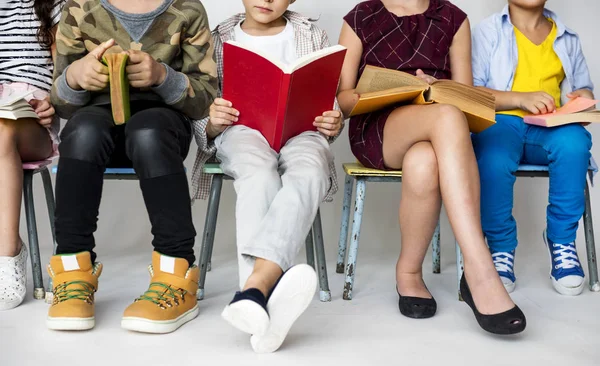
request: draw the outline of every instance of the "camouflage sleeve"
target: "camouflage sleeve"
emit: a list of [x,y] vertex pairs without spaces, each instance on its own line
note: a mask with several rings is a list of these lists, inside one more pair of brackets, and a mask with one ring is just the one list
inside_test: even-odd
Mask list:
[[[201,3],[194,3],[194,8],[188,8],[184,13],[188,16],[189,22],[181,39],[181,45],[183,61],[180,73],[167,66],[167,78],[163,84],[178,84],[177,79],[184,75],[186,88],[180,91],[179,95],[170,94],[168,98],[164,98],[167,103],[180,110],[192,119],[202,119],[208,116],[210,106],[217,94],[217,68],[214,58],[214,49],[207,15]],[[161,86],[154,89],[157,94],[161,95]]]
[[77,109],[89,102],[90,98],[90,92],[86,91],[76,91],[70,88],[66,82],[65,73],[69,65],[86,55],[87,51],[81,36],[81,31],[74,15],[83,10],[79,6],[75,1],[71,0],[65,4],[62,12],[56,35],[56,58],[54,68],[54,81],[51,92],[51,101],[59,117],[66,119],[70,118]]

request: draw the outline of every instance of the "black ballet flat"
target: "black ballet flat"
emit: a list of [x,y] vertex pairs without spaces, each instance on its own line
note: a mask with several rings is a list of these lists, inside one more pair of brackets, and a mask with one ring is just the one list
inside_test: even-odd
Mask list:
[[434,298],[405,297],[401,295],[398,291],[396,286],[396,290],[399,296],[399,303],[398,303],[401,314],[407,317],[415,319],[424,319],[433,317],[435,315],[437,308],[437,304]]
[[460,282],[460,289],[463,300],[472,310],[481,328],[490,333],[501,335],[507,335],[521,333],[526,327],[526,319],[524,314],[519,307],[515,305],[513,308],[501,313],[488,315],[481,314],[476,307],[470,290],[465,277],[464,272]]

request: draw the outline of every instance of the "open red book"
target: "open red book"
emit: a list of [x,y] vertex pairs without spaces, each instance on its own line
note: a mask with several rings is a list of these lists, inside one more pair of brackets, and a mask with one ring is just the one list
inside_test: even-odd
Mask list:
[[316,130],[313,124],[316,117],[333,108],[346,49],[341,46],[330,47],[301,58],[291,65],[283,65],[263,54],[232,41],[224,43],[223,68],[223,98],[231,102],[240,113],[238,123],[257,130],[266,138],[272,148],[278,152],[289,139],[309,130]]

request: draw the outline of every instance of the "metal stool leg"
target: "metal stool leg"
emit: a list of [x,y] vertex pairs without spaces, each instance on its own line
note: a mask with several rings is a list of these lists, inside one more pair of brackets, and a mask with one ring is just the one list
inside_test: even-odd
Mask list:
[[433,273],[438,274],[441,272],[441,261],[440,238],[440,221],[439,219],[431,242],[432,250]]
[[[45,169],[40,172],[42,178],[45,194],[52,237],[53,239],[53,254],[57,253],[56,252],[56,246],[57,246],[55,230],[55,202],[52,182],[51,179],[50,174],[48,169]],[[52,280],[53,279],[49,278],[46,289],[45,299],[47,303],[51,303],[53,299],[52,300],[53,292],[52,293],[53,285]]]
[[331,301],[331,293],[329,287],[325,253],[320,210],[318,210],[313,224],[314,242],[314,246],[316,254],[320,287],[320,302],[327,302]]
[[32,267],[34,286],[34,298],[39,300],[45,298],[45,294],[41,266],[39,247],[35,214],[33,194],[33,176],[34,172],[31,170],[24,170],[23,187],[24,200],[28,233],[29,244]]
[[342,214],[339,239],[338,252],[338,256],[336,268],[336,273],[344,273],[344,266],[346,255],[347,240],[348,234],[348,230],[350,215],[352,194],[354,183],[354,179],[351,175],[346,175],[344,189],[344,193]]
[[366,180],[357,177],[356,189],[355,208],[352,226],[352,235],[351,237],[347,263],[345,267],[345,280],[343,294],[343,300],[352,300],[352,292],[356,270],[357,255],[364,205],[366,190]]
[[315,268],[315,259],[313,235],[313,231],[314,230],[310,229],[305,241],[306,249],[307,264],[314,268]]
[[457,289],[458,297],[459,301],[463,301],[462,296],[460,290],[460,281],[462,277],[464,270],[464,263],[462,254],[461,250],[457,241],[455,243],[456,250],[457,270]]
[[214,175],[212,181],[211,190],[208,203],[200,256],[199,261],[200,272],[199,287],[197,295],[197,300],[202,300],[204,297],[204,287],[208,266],[212,253],[212,249],[214,242],[221,192],[223,180],[223,175]]
[[598,278],[598,273],[596,252],[592,213],[591,202],[590,197],[589,186],[586,182],[585,193],[585,202],[584,223],[586,243],[588,261],[589,283],[590,291],[596,292],[600,292],[600,284]]

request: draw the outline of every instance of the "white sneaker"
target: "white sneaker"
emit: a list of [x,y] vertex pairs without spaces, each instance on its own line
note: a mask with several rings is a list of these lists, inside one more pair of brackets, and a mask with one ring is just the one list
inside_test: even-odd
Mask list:
[[251,338],[251,344],[255,352],[260,353],[268,353],[275,352],[283,343],[292,325],[308,307],[314,296],[317,286],[317,276],[314,270],[311,266],[305,264],[301,264],[293,267],[286,272],[278,283],[268,301],[267,306],[270,317],[270,322],[269,327],[263,336],[253,335]]
[[7,310],[15,308],[21,304],[26,294],[26,278],[27,256],[27,248],[23,242],[20,253],[14,257],[0,257],[0,310]]

